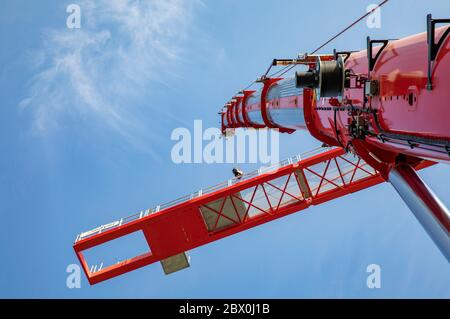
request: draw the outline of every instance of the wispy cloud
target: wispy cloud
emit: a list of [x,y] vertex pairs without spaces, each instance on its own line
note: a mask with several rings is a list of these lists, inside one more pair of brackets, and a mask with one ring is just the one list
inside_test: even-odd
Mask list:
[[57,30],[48,30],[44,33],[42,50],[33,54],[36,70],[35,76],[31,79],[28,96],[23,99],[20,106],[33,113],[33,127],[38,133],[46,135],[59,128],[67,117],[92,121],[99,125],[103,125],[119,134],[139,148],[143,145],[137,136],[145,130],[143,125],[139,120],[139,110],[134,102],[147,95],[153,86],[164,83],[169,78],[177,75],[177,68],[186,52],[184,48],[192,26],[195,9],[200,5],[201,1],[165,0],[142,1],[134,0],[84,0],[79,3],[82,10],[82,28],[71,30],[63,27]]

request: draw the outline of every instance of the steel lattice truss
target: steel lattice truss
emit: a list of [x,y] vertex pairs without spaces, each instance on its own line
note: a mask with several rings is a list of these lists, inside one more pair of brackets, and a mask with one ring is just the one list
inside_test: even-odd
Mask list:
[[[311,205],[317,205],[377,184],[383,181],[379,174],[361,159],[339,148],[329,150],[305,159],[285,163],[267,170],[261,170],[253,176],[248,176],[226,187],[207,193],[160,210],[142,213],[131,219],[109,224],[79,235],[74,245],[75,250],[90,283],[94,284],[155,262],[160,261],[166,274],[189,266],[184,252],[194,248],[307,208]],[[99,268],[89,265],[82,253],[94,247],[136,232],[142,232],[150,250],[141,255]]]
[[201,211],[209,232],[219,231],[225,228],[243,224],[252,219],[266,215],[273,216],[280,212],[280,208],[291,205],[300,204],[306,201],[310,203],[321,195],[334,189],[343,190],[361,180],[378,176],[377,172],[360,159],[348,154],[344,154],[329,159],[309,167],[299,168],[280,177],[275,178],[245,189],[237,193],[232,193],[224,197],[200,206]]

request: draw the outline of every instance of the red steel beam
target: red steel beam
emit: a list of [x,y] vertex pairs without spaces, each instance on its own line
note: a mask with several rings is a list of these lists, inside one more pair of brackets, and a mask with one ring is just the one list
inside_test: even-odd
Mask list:
[[[336,148],[299,161],[235,184],[210,194],[206,194],[160,211],[119,226],[76,241],[73,247],[77,255],[90,284],[95,284],[115,277],[144,266],[170,257],[276,219],[305,209],[312,205],[317,205],[334,199],[375,185],[384,181],[378,172],[357,180],[353,180],[357,170],[366,171],[361,168],[361,159],[354,163],[345,159],[344,149]],[[145,254],[112,265],[95,272],[91,272],[88,264],[83,255],[83,251],[135,232],[142,231],[151,251]],[[296,171],[304,176],[311,173],[321,178],[315,193],[307,178],[303,187],[295,175]],[[201,211],[201,207],[206,208],[217,215],[213,229],[209,230]],[[344,177],[337,159],[341,159],[343,163],[351,164],[353,171],[348,171],[344,174],[351,174],[350,182],[344,183]],[[282,196],[272,205],[264,185],[272,187]],[[255,194],[260,187],[263,191],[267,201],[268,207],[264,207],[259,203],[255,202]],[[223,209],[229,197],[236,213],[236,217],[225,216]],[[289,181],[292,177],[297,181],[298,195],[296,196],[287,191]],[[241,219],[235,204],[240,201],[248,206]],[[338,173],[330,177],[326,174],[332,161],[336,164]],[[222,217],[231,222],[225,228],[217,229],[218,222]],[[314,171],[313,166],[326,161],[326,168],[323,172]],[[287,180],[280,188],[274,185],[275,179],[286,176]],[[251,189],[255,187],[251,198],[244,198],[240,192]],[[223,200],[219,211],[212,209],[211,203]],[[320,193],[322,187],[327,184],[332,185],[332,189]],[[425,162],[415,169],[426,167],[435,164],[432,162]],[[250,217],[249,211],[256,208],[260,214]],[[281,204],[285,195],[291,198],[292,202]],[[307,199],[304,195],[305,191],[311,194]]]

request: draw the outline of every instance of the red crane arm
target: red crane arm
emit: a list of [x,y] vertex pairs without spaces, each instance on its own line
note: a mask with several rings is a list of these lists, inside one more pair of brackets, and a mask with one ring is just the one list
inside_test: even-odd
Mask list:
[[[166,273],[184,268],[186,264],[184,252],[270,221],[307,208],[311,205],[317,205],[377,184],[383,181],[378,172],[358,157],[344,152],[341,148],[323,151],[308,158],[302,159],[298,156],[287,160],[274,167],[266,168],[197,193],[177,202],[163,206],[159,209],[149,210],[79,235],[74,245],[74,249],[91,284],[95,284],[161,260]],[[83,255],[84,251],[136,232],[143,232],[149,247],[149,252],[103,268],[97,271],[93,270]],[[423,162],[419,168],[435,164],[431,162]]]

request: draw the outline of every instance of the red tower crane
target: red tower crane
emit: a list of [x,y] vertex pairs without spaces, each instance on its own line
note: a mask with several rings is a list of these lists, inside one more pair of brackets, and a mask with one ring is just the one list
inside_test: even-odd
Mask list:
[[[437,24],[450,23],[450,19],[435,19],[427,15],[427,32],[396,40],[373,40],[367,37],[367,49],[359,52],[336,52],[326,55],[302,55],[295,59],[274,59],[273,66],[282,65],[286,67],[302,66],[306,69],[291,78],[262,77],[257,81],[263,86],[257,91],[245,90],[234,96],[221,113],[222,131],[225,135],[237,128],[261,129],[268,128],[289,134],[297,130],[306,130],[326,146],[311,153],[290,158],[274,166],[258,170],[209,188],[78,235],[74,248],[90,283],[94,284],[155,262],[160,261],[167,274],[189,266],[185,252],[194,248],[282,217],[386,181],[391,183],[445,256],[450,262],[450,212],[415,172],[439,162],[450,163],[450,111],[448,104],[450,97],[450,27],[435,28]],[[149,246],[149,252],[100,269],[92,268],[84,258],[83,251],[135,232],[142,232]]]

